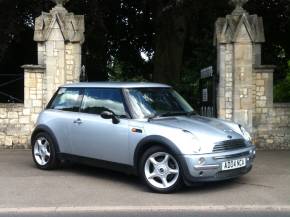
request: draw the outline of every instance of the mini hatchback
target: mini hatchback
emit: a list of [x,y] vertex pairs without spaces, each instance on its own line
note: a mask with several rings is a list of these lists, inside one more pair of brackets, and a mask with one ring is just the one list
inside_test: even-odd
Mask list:
[[50,101],[45,110],[41,112],[31,138],[33,159],[38,168],[47,170],[56,168],[62,160],[74,161],[87,164],[129,172],[140,176],[143,181],[151,190],[162,193],[172,192],[180,187],[183,183],[190,185],[195,182],[217,181],[235,178],[247,173],[251,170],[256,151],[249,134],[241,125],[227,121],[199,116],[185,100],[171,87],[167,85],[151,83],[81,83],[61,86]]

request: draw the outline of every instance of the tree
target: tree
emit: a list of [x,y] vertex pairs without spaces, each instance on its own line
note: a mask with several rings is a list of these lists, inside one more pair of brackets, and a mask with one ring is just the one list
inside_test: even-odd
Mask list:
[[251,0],[247,5],[247,10],[252,13],[256,13],[263,17],[265,28],[266,42],[263,46],[263,62],[266,64],[273,64],[277,66],[277,67],[274,73],[274,82],[275,86],[274,91],[274,101],[281,102],[290,102],[289,81],[289,75],[290,43],[289,39],[290,35],[290,0],[262,0],[264,1],[256,0]]
[[[68,11],[73,11],[77,14],[85,14],[85,24],[86,28],[85,35],[85,42],[83,46],[83,63],[86,67],[88,74],[88,79],[91,81],[104,81],[108,79],[107,67],[108,55],[107,51],[108,47],[107,36],[108,32],[106,23],[106,13],[113,13],[116,6],[116,1],[108,0],[107,1],[97,0],[93,1],[86,0],[82,1],[70,1],[67,5]],[[111,8],[111,11],[108,9]]]
[[180,74],[182,69],[183,57],[186,36],[187,34],[187,19],[190,12],[189,8],[186,1],[173,0],[171,1],[158,1],[154,3],[156,36],[155,43],[154,68],[153,80],[158,82],[165,83],[175,84],[180,82],[181,76]]
[[[23,75],[23,70],[19,67],[26,63],[37,63],[36,46],[32,39],[33,39],[33,21],[35,16],[40,14],[40,11],[45,2],[34,0],[4,0],[0,2],[0,82],[0,92],[1,90],[0,100],[10,100],[10,98],[5,95],[13,95],[13,102],[14,98],[23,99],[23,79],[19,80]],[[5,76],[4,78],[3,74],[17,74],[17,76]],[[8,85],[2,85],[7,82],[11,82],[16,81]]]
[[[173,84],[194,104],[198,94],[198,82],[200,69],[216,63],[216,51],[213,45],[214,23],[218,17],[223,17],[232,11],[233,7],[228,4],[229,0],[105,0],[72,0],[65,5],[67,9],[77,14],[85,14],[86,40],[83,46],[83,63],[86,67],[89,81],[113,79],[114,80],[151,80]],[[0,74],[11,73],[23,73],[19,66],[26,63],[36,63],[36,44],[32,40],[34,20],[43,11],[48,11],[53,7],[53,3],[48,0],[0,0]],[[290,35],[289,0],[250,0],[245,7],[252,14],[256,13],[264,18],[265,30],[267,42],[263,46],[264,63],[273,64],[279,66],[275,73],[275,82],[286,79],[288,71],[287,62],[290,58],[289,34]],[[21,92],[23,88],[23,83],[18,83],[19,89],[12,87],[11,92]],[[290,101],[290,96],[286,97]]]

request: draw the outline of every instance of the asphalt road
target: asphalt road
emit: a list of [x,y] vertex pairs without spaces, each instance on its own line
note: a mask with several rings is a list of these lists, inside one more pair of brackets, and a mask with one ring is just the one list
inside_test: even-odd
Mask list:
[[85,212],[69,213],[71,212],[63,213],[17,213],[19,214],[13,213],[0,213],[0,217],[57,217],[290,217],[290,212],[255,212],[251,211],[251,212],[246,211],[242,212],[231,212],[233,211],[227,212],[186,212],[174,211],[166,212],[161,212]]
[[0,217],[1,215],[1,209],[10,208],[19,208],[42,207],[46,208],[73,207],[124,207],[128,206],[141,207],[169,207],[173,208],[178,206],[189,207],[198,207],[203,206],[206,211],[207,207],[218,206],[231,209],[237,207],[250,207],[250,210],[255,210],[255,207],[275,208],[275,210],[279,210],[281,206],[286,206],[290,207],[290,190],[289,186],[290,180],[290,151],[276,152],[270,152],[258,151],[257,158],[253,170],[247,175],[235,180],[215,183],[209,183],[192,187],[187,187],[176,193],[166,195],[153,193],[147,190],[140,182],[138,178],[124,174],[85,166],[67,166],[58,170],[52,171],[42,171],[37,169],[32,162],[30,151],[0,151]]

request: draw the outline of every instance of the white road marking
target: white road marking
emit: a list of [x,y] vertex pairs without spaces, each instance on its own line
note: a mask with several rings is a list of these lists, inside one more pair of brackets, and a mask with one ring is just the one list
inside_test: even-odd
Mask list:
[[215,211],[283,211],[290,212],[290,205],[279,205],[275,206],[259,205],[251,205],[253,206],[247,205],[246,206],[240,205],[231,205],[227,206],[217,205],[211,206],[100,206],[78,207],[35,207],[13,208],[0,208],[0,213],[45,213],[54,212],[58,213],[69,212],[147,212],[170,211],[210,211],[208,212]]

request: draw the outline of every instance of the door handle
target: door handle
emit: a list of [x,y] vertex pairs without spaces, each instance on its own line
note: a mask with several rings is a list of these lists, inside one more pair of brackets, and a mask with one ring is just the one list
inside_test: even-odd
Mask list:
[[76,124],[81,124],[82,122],[83,121],[79,118],[75,120],[72,122]]

